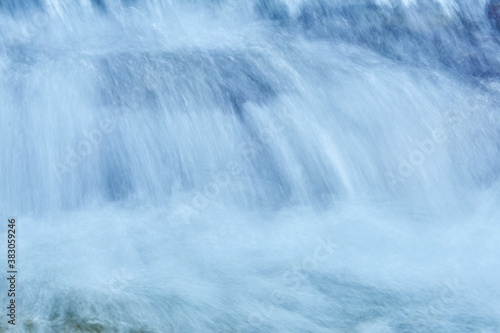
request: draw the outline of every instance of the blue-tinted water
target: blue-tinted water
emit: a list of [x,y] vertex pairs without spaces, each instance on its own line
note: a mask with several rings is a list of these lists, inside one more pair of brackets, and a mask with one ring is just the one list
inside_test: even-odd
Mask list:
[[[0,210],[4,218],[17,217],[19,277],[17,332],[453,332],[499,332],[500,175],[500,10],[498,1],[328,0],[248,0],[176,1],[145,0],[15,1],[0,1]],[[9,329],[3,319],[0,330]]]

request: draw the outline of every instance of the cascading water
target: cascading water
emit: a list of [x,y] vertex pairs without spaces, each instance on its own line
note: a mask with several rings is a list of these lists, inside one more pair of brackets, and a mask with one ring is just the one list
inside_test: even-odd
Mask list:
[[[203,0],[77,0],[0,0],[0,209],[3,221],[0,234],[6,257],[7,217],[17,218],[18,283],[16,327],[8,324],[4,309],[0,331],[33,332],[383,332],[500,332],[500,286],[498,282],[500,243],[500,152],[500,5],[497,1],[439,0]],[[2,306],[8,304],[6,280],[2,279]]]

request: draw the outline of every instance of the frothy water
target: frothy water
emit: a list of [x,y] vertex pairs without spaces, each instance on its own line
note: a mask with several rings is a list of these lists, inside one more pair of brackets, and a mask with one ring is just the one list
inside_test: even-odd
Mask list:
[[[313,0],[179,1],[89,0],[74,1],[41,0],[0,2],[0,208],[5,220],[13,215],[18,222],[19,283],[17,332],[426,332],[500,332],[499,245],[500,13],[497,1],[333,1]],[[0,331],[10,329],[4,319]]]

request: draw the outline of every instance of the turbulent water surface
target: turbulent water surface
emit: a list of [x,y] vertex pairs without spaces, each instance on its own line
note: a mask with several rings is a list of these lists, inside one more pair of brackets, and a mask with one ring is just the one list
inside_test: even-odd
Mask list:
[[[17,218],[18,265],[17,322],[13,330],[2,311],[0,331],[37,332],[295,332],[299,333],[500,332],[500,179],[500,2],[481,0],[42,0],[0,0],[0,200],[2,245],[7,237],[7,217]],[[1,300],[7,305],[7,281],[3,278]]]

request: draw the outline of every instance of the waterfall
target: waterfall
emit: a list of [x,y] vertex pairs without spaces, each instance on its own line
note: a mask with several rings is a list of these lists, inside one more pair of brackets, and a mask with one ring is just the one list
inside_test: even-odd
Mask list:
[[[494,1],[440,0],[77,0],[0,1],[0,211],[3,217],[2,240],[7,239],[7,218],[15,217],[18,229],[18,332],[420,332],[495,332],[500,330],[500,291],[498,287],[500,194],[500,3]],[[12,329],[3,315],[0,331]],[[8,304],[6,281],[1,304]]]

